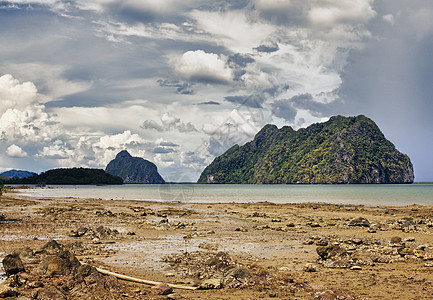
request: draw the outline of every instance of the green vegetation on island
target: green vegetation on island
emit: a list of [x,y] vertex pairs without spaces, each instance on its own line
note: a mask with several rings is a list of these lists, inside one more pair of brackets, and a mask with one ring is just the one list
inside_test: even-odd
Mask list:
[[122,178],[106,173],[103,169],[80,168],[60,168],[49,170],[40,174],[25,178],[13,178],[6,181],[6,183],[13,184],[50,184],[73,185],[106,184],[122,184],[123,182]]
[[255,136],[254,140],[242,146],[235,145],[213,161],[201,174],[198,183],[263,184],[281,184],[302,183],[306,184],[337,183],[412,183],[414,179],[413,166],[408,156],[399,152],[391,142],[387,140],[376,124],[370,119],[362,115],[354,117],[334,116],[324,123],[318,123],[296,131],[287,125],[279,129],[274,125],[267,125]]
[[134,183],[157,184],[164,184],[165,182],[158,172],[156,165],[151,162],[139,157],[133,157],[125,150],[120,151],[114,159],[110,161],[106,168],[106,172],[113,175],[121,177],[125,183]]

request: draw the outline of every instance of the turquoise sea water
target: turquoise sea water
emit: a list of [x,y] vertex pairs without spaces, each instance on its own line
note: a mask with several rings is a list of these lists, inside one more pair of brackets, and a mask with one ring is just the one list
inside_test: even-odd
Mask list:
[[42,188],[33,188],[21,190],[22,194],[38,197],[67,197],[113,199],[120,200],[175,201],[186,203],[221,203],[233,202],[242,203],[266,201],[276,203],[322,202],[340,204],[362,204],[370,206],[385,205],[403,206],[412,204],[433,205],[433,184],[389,185],[210,185],[188,184],[142,185],[127,184],[118,186],[49,186]]

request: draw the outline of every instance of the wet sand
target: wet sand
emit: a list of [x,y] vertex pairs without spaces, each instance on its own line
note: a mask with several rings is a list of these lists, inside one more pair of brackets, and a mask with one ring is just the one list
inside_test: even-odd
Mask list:
[[[53,239],[65,245],[74,245],[74,253],[81,262],[131,276],[157,281],[203,287],[203,282],[221,282],[222,288],[202,290],[175,290],[174,299],[257,299],[264,298],[287,299],[379,299],[431,299],[433,292],[433,206],[381,207],[368,207],[360,205],[338,205],[321,203],[287,204],[258,203],[254,204],[193,204],[65,198],[60,199],[22,197],[10,191],[1,197],[0,211],[5,217],[0,223],[0,259],[18,248],[28,247],[36,249]],[[125,297],[148,299],[165,299],[168,297],[155,295],[147,285],[125,282]],[[228,270],[243,270],[243,275],[228,275]],[[210,263],[216,257],[220,265]],[[319,256],[318,246],[325,255]],[[338,248],[336,256],[330,252]],[[226,253],[223,261],[220,253]]]

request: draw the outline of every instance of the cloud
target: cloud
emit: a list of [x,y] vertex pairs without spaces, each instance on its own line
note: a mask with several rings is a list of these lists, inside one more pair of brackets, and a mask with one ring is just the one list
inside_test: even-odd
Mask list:
[[20,158],[27,157],[28,155],[22,148],[14,144],[13,144],[9,146],[6,151],[6,154],[11,157],[16,157]]
[[279,50],[279,48],[278,44],[274,44],[272,45],[261,45],[257,47],[253,48],[259,52],[261,52],[270,53],[275,52]]
[[297,110],[295,109],[290,101],[291,100],[278,100],[271,104],[272,110],[273,115],[277,117],[281,118],[287,121],[292,122],[294,121],[297,114]]
[[191,122],[185,123],[181,122],[180,118],[175,117],[169,113],[164,113],[161,118],[162,126],[153,120],[146,120],[142,123],[141,128],[144,129],[152,129],[160,132],[176,130],[182,133],[197,132],[199,131],[196,128]]
[[0,116],[4,114],[8,109],[14,109],[21,110],[31,104],[35,103],[37,99],[37,90],[35,86],[32,82],[25,82],[21,83],[10,74],[6,74],[0,77]]
[[157,153],[161,154],[177,152],[177,150],[170,147],[157,147],[151,152],[156,153]]
[[164,131],[164,127],[157,123],[153,120],[146,120],[142,123],[141,128],[144,129],[152,129],[157,131],[162,132]]
[[392,25],[394,25],[395,21],[395,19],[393,15],[392,14],[388,14],[386,15],[385,15],[381,18],[386,22],[387,22]]
[[226,64],[226,59],[223,57],[213,53],[207,53],[202,50],[198,50],[194,51],[186,51],[179,59],[175,60],[174,65],[175,71],[181,76],[191,81],[210,83],[220,83],[225,84],[231,82],[233,76],[232,71]]
[[43,147],[42,151],[39,152],[37,156],[40,157],[50,159],[66,159],[71,157],[74,156],[74,150],[71,146],[66,144],[62,141],[57,139],[54,143],[48,146]]
[[194,10],[189,14],[195,21],[198,29],[210,34],[209,41],[222,45],[234,53],[247,53],[251,52],[253,48],[258,46],[266,40],[275,29],[274,27],[260,20],[250,18],[245,11],[237,10],[223,12]]
[[226,101],[243,106],[246,106],[254,108],[262,108],[262,104],[265,100],[263,98],[257,95],[247,95],[243,96],[228,96],[224,98]]
[[377,15],[372,6],[373,0],[341,0],[336,2],[322,1],[322,3],[317,6],[311,8],[308,13],[308,18],[311,23],[321,26],[334,26],[340,23],[363,23],[371,19]]
[[162,141],[161,143],[160,141],[160,145],[164,147],[179,147],[179,145],[175,143],[166,141]]
[[198,105],[220,105],[220,104],[219,102],[211,101],[208,101],[204,102],[198,103]]
[[167,80],[169,79],[161,80],[162,79],[158,80],[158,82],[161,87],[175,87],[176,89],[176,93],[186,95],[192,95],[194,94],[194,90],[192,88],[192,84],[190,83],[184,82],[182,83],[176,80]]

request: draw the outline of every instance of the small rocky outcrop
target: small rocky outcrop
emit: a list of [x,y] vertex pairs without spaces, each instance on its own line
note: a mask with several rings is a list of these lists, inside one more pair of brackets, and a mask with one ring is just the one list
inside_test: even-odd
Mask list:
[[164,179],[160,175],[157,170],[156,165],[151,162],[139,157],[133,157],[125,150],[123,150],[117,154],[114,160],[110,161],[106,168],[106,172],[112,175],[121,177],[124,181],[124,183],[136,183],[157,184],[161,184],[165,183]]

